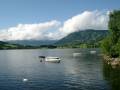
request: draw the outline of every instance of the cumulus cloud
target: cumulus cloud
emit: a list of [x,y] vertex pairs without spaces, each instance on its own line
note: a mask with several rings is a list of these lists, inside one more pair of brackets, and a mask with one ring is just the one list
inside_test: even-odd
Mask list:
[[46,23],[31,24],[19,24],[15,27],[11,27],[7,29],[0,30],[0,40],[29,40],[31,39],[36,40],[40,40],[53,39],[53,37],[49,34],[51,33],[53,29],[57,29],[59,27],[60,23],[59,21],[53,20],[54,21],[44,22]]
[[70,33],[81,30],[90,29],[103,30],[107,29],[108,23],[108,11],[104,12],[99,11],[95,10],[97,11],[84,11],[84,12],[74,16],[63,22],[63,24],[60,23],[62,22],[55,20],[54,20],[46,22],[34,24],[18,24],[17,26],[8,28],[9,29],[4,29],[0,30],[0,40],[4,41],[5,40],[54,40],[62,38]]
[[64,22],[63,27],[62,27],[59,29],[61,33],[62,32],[64,34],[69,34],[69,33],[81,30],[90,29],[103,30],[107,29],[108,23],[108,16],[107,12],[93,11],[85,11],[82,13],[77,15],[72,17],[72,18],[69,19]]

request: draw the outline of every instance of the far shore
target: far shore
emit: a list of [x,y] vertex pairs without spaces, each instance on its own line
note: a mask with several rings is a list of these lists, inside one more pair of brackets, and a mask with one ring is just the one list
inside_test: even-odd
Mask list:
[[66,47],[62,48],[58,47],[56,48],[6,48],[0,49],[1,50],[22,50],[27,49],[25,50],[36,49],[43,49],[41,50],[46,49],[99,49],[99,47],[97,48],[74,48]]

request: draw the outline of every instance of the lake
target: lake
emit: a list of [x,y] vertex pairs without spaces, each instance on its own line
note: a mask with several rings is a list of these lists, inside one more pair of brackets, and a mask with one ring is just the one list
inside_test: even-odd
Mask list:
[[[99,49],[95,49],[94,50],[98,52],[95,54],[90,54],[90,51],[93,50],[93,49],[40,49],[33,49],[29,50],[0,50],[0,90],[118,90],[120,83],[119,85],[120,79],[118,79],[120,71],[112,72],[112,78],[110,75],[111,69],[106,66],[103,62],[100,51]],[[60,63],[40,62],[40,59],[37,57],[41,55],[50,56],[57,56],[61,58],[61,62]],[[81,53],[81,55],[75,57],[74,58],[73,53]],[[24,83],[23,79],[27,79],[26,83],[25,81]],[[113,83],[116,82],[114,86]],[[113,82],[110,81],[113,79]]]

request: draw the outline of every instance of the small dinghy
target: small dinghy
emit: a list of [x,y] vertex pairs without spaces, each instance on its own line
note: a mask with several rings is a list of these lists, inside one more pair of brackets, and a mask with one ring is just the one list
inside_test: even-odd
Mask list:
[[83,55],[81,54],[83,53],[73,53],[73,55],[74,57],[79,56]]
[[61,61],[59,57],[47,57],[46,56],[45,61],[48,62],[60,63],[60,61]]
[[91,54],[96,54],[96,51],[90,51]]
[[25,78],[22,79],[23,82],[27,82],[29,80]]
[[49,57],[43,56],[39,56],[40,60],[40,62],[44,62],[42,61],[49,62],[60,63],[60,61],[61,61],[59,57]]

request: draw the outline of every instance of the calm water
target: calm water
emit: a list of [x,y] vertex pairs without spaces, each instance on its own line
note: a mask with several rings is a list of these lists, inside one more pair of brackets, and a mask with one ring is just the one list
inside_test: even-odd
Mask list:
[[[0,90],[112,90],[110,89],[115,90],[114,85],[112,85],[110,81],[111,79],[109,73],[105,73],[110,69],[105,66],[102,61],[102,57],[100,56],[100,52],[97,48],[97,53],[92,55],[92,54],[89,53],[90,49],[55,49],[41,50],[37,49],[39,50],[0,50]],[[62,60],[61,63],[56,63],[40,62],[39,58],[38,57],[39,55],[52,56],[56,56],[61,57]],[[81,56],[77,57],[73,57],[73,53],[76,52],[81,52],[82,54]],[[27,82],[23,82],[23,78],[27,78],[28,80]],[[119,72],[115,72],[113,74],[117,73]],[[119,84],[117,80],[117,84]]]

